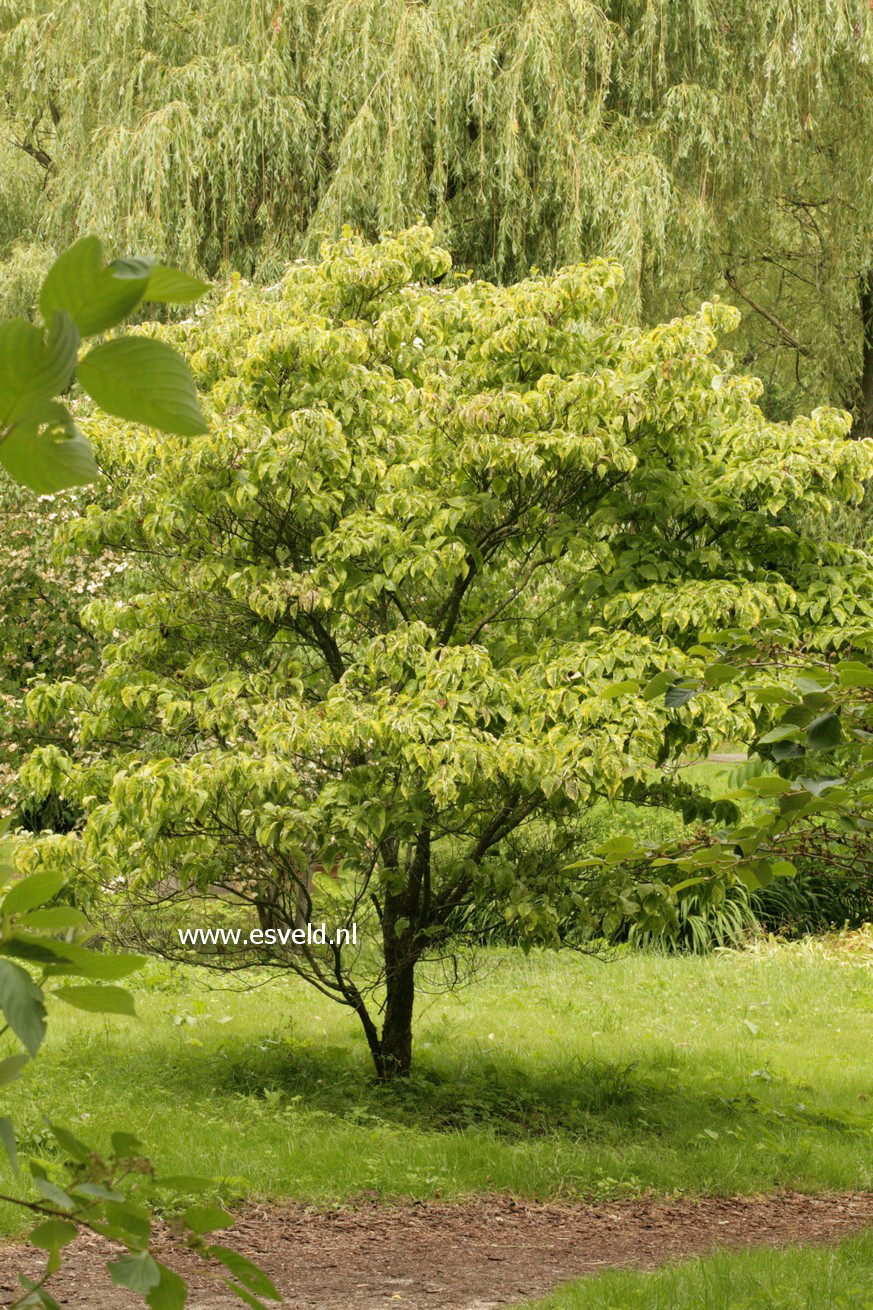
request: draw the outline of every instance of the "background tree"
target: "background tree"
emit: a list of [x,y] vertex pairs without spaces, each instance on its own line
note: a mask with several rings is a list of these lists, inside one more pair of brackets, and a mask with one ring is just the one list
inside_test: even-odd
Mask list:
[[290,255],[311,253],[346,221],[372,235],[428,216],[462,265],[504,280],[585,257],[606,256],[624,265],[624,304],[651,324],[722,290],[747,312],[739,349],[765,380],[766,410],[784,418],[802,403],[833,402],[853,410],[864,433],[873,425],[873,309],[871,231],[873,192],[867,146],[873,127],[873,17],[865,0],[765,0],[677,5],[667,0],[436,0],[424,5],[401,0],[199,0],[171,0],[158,8],[141,0],[29,0],[0,7],[4,168],[0,174],[0,243],[18,243],[0,294],[30,288],[53,248],[87,228],[116,244],[145,247],[212,275],[227,266],[272,279]]
[[85,810],[83,830],[46,839],[33,851],[34,866],[78,868],[83,896],[111,881],[136,897],[183,901],[194,924],[198,897],[248,906],[248,927],[291,929],[302,921],[358,929],[357,941],[216,952],[211,962],[230,969],[257,962],[297,972],[359,1015],[381,1077],[409,1070],[415,970],[421,960],[450,951],[459,907],[494,904],[532,940],[554,941],[569,912],[599,932],[623,914],[657,927],[674,914],[671,885],[687,875],[675,859],[638,878],[627,872],[623,842],[607,846],[597,879],[579,869],[585,808],[602,796],[673,806],[693,817],[714,809],[666,767],[686,751],[753,736],[755,706],[733,686],[745,666],[720,652],[715,630],[778,627],[833,648],[869,627],[873,569],[860,550],[805,539],[786,523],[786,506],[857,500],[873,467],[873,442],[848,440],[848,415],[823,409],[789,424],[767,423],[756,404],[760,383],[725,371],[713,360],[718,330],[736,327],[736,310],[716,305],[644,332],[615,317],[621,270],[602,260],[506,287],[449,277],[450,259],[421,227],[371,247],[347,235],[315,266],[297,265],[268,293],[237,283],[214,313],[175,329],[141,328],[141,335],[183,342],[212,414],[210,434],[190,439],[127,438],[102,419],[89,427],[119,500],[76,523],[70,542],[137,561],[140,589],[126,600],[94,601],[86,613],[104,641],[101,673],[91,686],[77,680],[34,689],[28,703],[39,718],[74,714],[81,756],[38,750],[24,771],[35,792],[57,791]]

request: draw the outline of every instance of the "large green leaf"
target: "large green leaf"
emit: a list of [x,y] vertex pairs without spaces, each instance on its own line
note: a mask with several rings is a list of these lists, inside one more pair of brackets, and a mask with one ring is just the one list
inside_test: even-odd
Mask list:
[[223,1283],[234,1292],[237,1297],[253,1310],[269,1310],[262,1301],[238,1283],[224,1278]]
[[[0,942],[0,955],[44,965],[71,964],[71,953],[75,950],[82,950],[82,947],[75,947],[71,944],[42,936],[34,936],[17,930],[14,935]],[[67,972],[77,972],[75,967]]]
[[68,928],[85,926],[88,922],[87,918],[81,910],[71,906],[60,905],[42,909],[37,909],[27,914],[20,922],[20,926],[24,929],[32,929],[51,932],[63,931]]
[[209,284],[176,269],[161,265],[155,265],[151,271],[144,299],[148,302],[163,303],[184,303],[201,298],[210,288]]
[[43,1310],[62,1310],[61,1306],[44,1287],[35,1287],[34,1294]]
[[33,1184],[43,1197],[56,1207],[71,1213],[76,1210],[76,1202],[64,1191],[41,1173],[36,1171],[39,1166],[32,1161],[31,1170]]
[[40,293],[40,309],[47,322],[56,310],[64,310],[75,323],[83,337],[103,332],[125,320],[142,300],[149,280],[152,262],[145,260],[118,261],[116,265],[106,266],[102,244],[96,237],[84,237],[77,241],[56,260],[47,274]]
[[50,1124],[50,1130],[60,1145],[75,1160],[81,1163],[88,1163],[92,1155],[92,1148],[77,1138],[67,1129],[60,1125]]
[[0,1060],[0,1086],[6,1085],[17,1079],[25,1066],[29,1063],[30,1057],[24,1053],[19,1053]]
[[134,1000],[130,993],[122,988],[109,985],[81,985],[83,986],[62,987],[52,992],[52,995],[79,1009],[96,1013],[111,1013],[130,1016],[135,1016]]
[[68,410],[58,402],[49,402],[38,412],[19,422],[0,445],[0,461],[12,477],[40,495],[52,494],[70,487],[93,483],[99,475],[91,447],[76,427]]
[[45,1006],[42,992],[27,972],[22,967],[7,960],[0,960],[0,1007],[9,1026],[32,1056],[36,1054],[45,1035]]
[[19,318],[0,324],[0,429],[10,427],[20,419],[41,408],[69,385],[76,367],[79,336],[71,319],[66,314],[54,314],[48,332]]
[[47,971],[51,976],[66,976],[73,975],[92,979],[98,981],[117,981],[140,969],[145,962],[144,957],[123,953],[91,950],[72,943],[58,943],[58,963],[49,964]]
[[159,1271],[160,1279],[157,1285],[146,1296],[147,1303],[152,1310],[183,1310],[187,1299],[187,1288],[183,1279],[174,1272],[159,1262],[155,1262]]
[[113,1283],[126,1287],[135,1292],[145,1295],[158,1286],[162,1277],[158,1264],[146,1250],[134,1254],[122,1255],[116,1260],[107,1264],[106,1268]]
[[14,1173],[18,1175],[19,1169],[16,1145],[16,1136],[14,1126],[10,1118],[3,1116],[0,1120],[0,1142],[7,1155]]
[[847,687],[873,688],[873,668],[856,661],[848,661],[837,665],[840,678],[840,686]]
[[263,1296],[276,1301],[281,1301],[281,1295],[266,1274],[255,1264],[235,1251],[220,1245],[214,1245],[209,1247],[209,1254],[223,1264],[249,1290],[259,1296]]
[[166,343],[146,337],[128,335],[94,347],[80,363],[78,374],[82,386],[104,410],[119,417],[180,435],[194,435],[207,431],[207,424],[198,403],[193,377],[183,359]]
[[31,875],[15,883],[7,894],[0,906],[0,915],[5,917],[32,910],[53,899],[64,885],[64,875],[57,871],[47,870]]
[[201,1234],[228,1227],[232,1225],[234,1221],[232,1216],[220,1207],[213,1205],[204,1205],[202,1206],[192,1206],[185,1210],[182,1217],[187,1226],[196,1233]]
[[37,1225],[28,1235],[28,1240],[34,1245],[46,1251],[58,1250],[71,1242],[76,1238],[78,1231],[75,1224],[68,1220],[60,1219],[49,1219]]
[[106,1201],[104,1210],[108,1224],[125,1233],[125,1241],[138,1249],[146,1249],[151,1236],[152,1225],[149,1211],[145,1207],[127,1202]]

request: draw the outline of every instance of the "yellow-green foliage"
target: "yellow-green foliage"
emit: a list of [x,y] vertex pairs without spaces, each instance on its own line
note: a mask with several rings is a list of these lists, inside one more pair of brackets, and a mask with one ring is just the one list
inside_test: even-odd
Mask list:
[[[663,802],[706,816],[712,804],[657,769],[693,744],[698,751],[751,735],[754,715],[705,634],[746,627],[834,647],[871,626],[873,581],[869,559],[843,546],[819,547],[785,526],[787,507],[857,500],[873,467],[873,442],[848,439],[848,415],[824,408],[786,425],[766,422],[756,404],[758,381],[723,371],[713,357],[719,334],[736,326],[736,310],[715,304],[643,332],[615,316],[621,270],[604,259],[505,287],[454,277],[430,230],[419,226],[372,247],[348,234],[315,265],[296,265],[268,292],[238,281],[216,307],[178,327],[143,328],[180,344],[199,379],[211,425],[207,436],[178,439],[99,418],[89,426],[118,500],[110,509],[93,508],[70,531],[72,549],[110,547],[137,564],[141,590],[124,601],[95,601],[85,613],[105,644],[98,679],[38,688],[28,701],[39,717],[73,712],[84,756],[39,751],[25,771],[29,786],[72,796],[88,816],[84,831],[45,842],[38,857],[139,886],[242,889],[261,912],[295,921],[304,884],[315,915],[379,934],[390,981],[397,951],[410,964],[439,944],[457,907],[492,900],[533,937],[553,939],[556,920],[572,911],[593,925],[617,911],[656,927],[674,912],[665,880],[634,886],[616,861],[590,886],[563,864],[578,848],[576,824],[585,806],[604,796]],[[315,954],[305,964],[321,986],[357,1006],[347,975]],[[661,693],[676,675],[702,680],[696,699],[669,709]],[[304,876],[320,860],[338,879]]]

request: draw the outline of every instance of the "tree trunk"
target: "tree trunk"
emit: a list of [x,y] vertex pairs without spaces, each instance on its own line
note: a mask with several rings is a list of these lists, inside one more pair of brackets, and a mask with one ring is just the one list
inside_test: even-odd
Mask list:
[[873,436],[873,269],[869,269],[861,278],[859,299],[862,324],[862,362],[860,407],[859,436]]
[[421,900],[428,901],[430,881],[430,831],[424,829],[416,839],[404,871],[398,865],[396,848],[386,848],[388,866],[397,875],[394,885],[386,889],[383,907],[382,924],[386,995],[384,1020],[380,1041],[380,1058],[376,1061],[379,1077],[384,1080],[408,1076],[411,1064],[412,1048],[412,1024],[415,988],[415,968],[421,953],[421,942],[418,935],[422,915],[427,915]]
[[384,1080],[408,1076],[410,1071],[412,1052],[412,1022],[414,1003],[414,980],[415,960],[410,958],[397,965],[387,977],[385,1017],[380,1041],[381,1065],[379,1076]]

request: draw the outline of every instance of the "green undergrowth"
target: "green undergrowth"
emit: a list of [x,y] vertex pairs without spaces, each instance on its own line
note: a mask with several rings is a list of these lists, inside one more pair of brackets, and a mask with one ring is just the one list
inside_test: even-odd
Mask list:
[[[617,1197],[645,1193],[752,1193],[774,1188],[864,1188],[873,1185],[873,1077],[868,1059],[873,1029],[873,989],[868,955],[775,948],[694,957],[625,952],[612,960],[496,949],[482,953],[470,984],[447,996],[432,974],[419,996],[415,1074],[408,1082],[383,1087],[374,1081],[364,1042],[352,1017],[294,979],[238,991],[201,973],[151,962],[137,984],[138,1020],[103,1019],[55,1006],[40,1061],[8,1091],[8,1108],[20,1130],[20,1150],[54,1162],[44,1113],[90,1137],[92,1124],[134,1131],[148,1144],[161,1171],[208,1174],[218,1179],[216,1195],[231,1205],[246,1197],[290,1197],[325,1205],[361,1196],[427,1198],[505,1191],[529,1197]],[[10,1209],[1,1209],[0,1222],[9,1231],[22,1222]]]
[[525,1303],[524,1310],[727,1310],[871,1310],[873,1306],[873,1237],[865,1235],[833,1247],[793,1248],[781,1251],[760,1249],[739,1253],[727,1253],[663,1269],[651,1274],[635,1272],[608,1272],[564,1288],[547,1298]]

